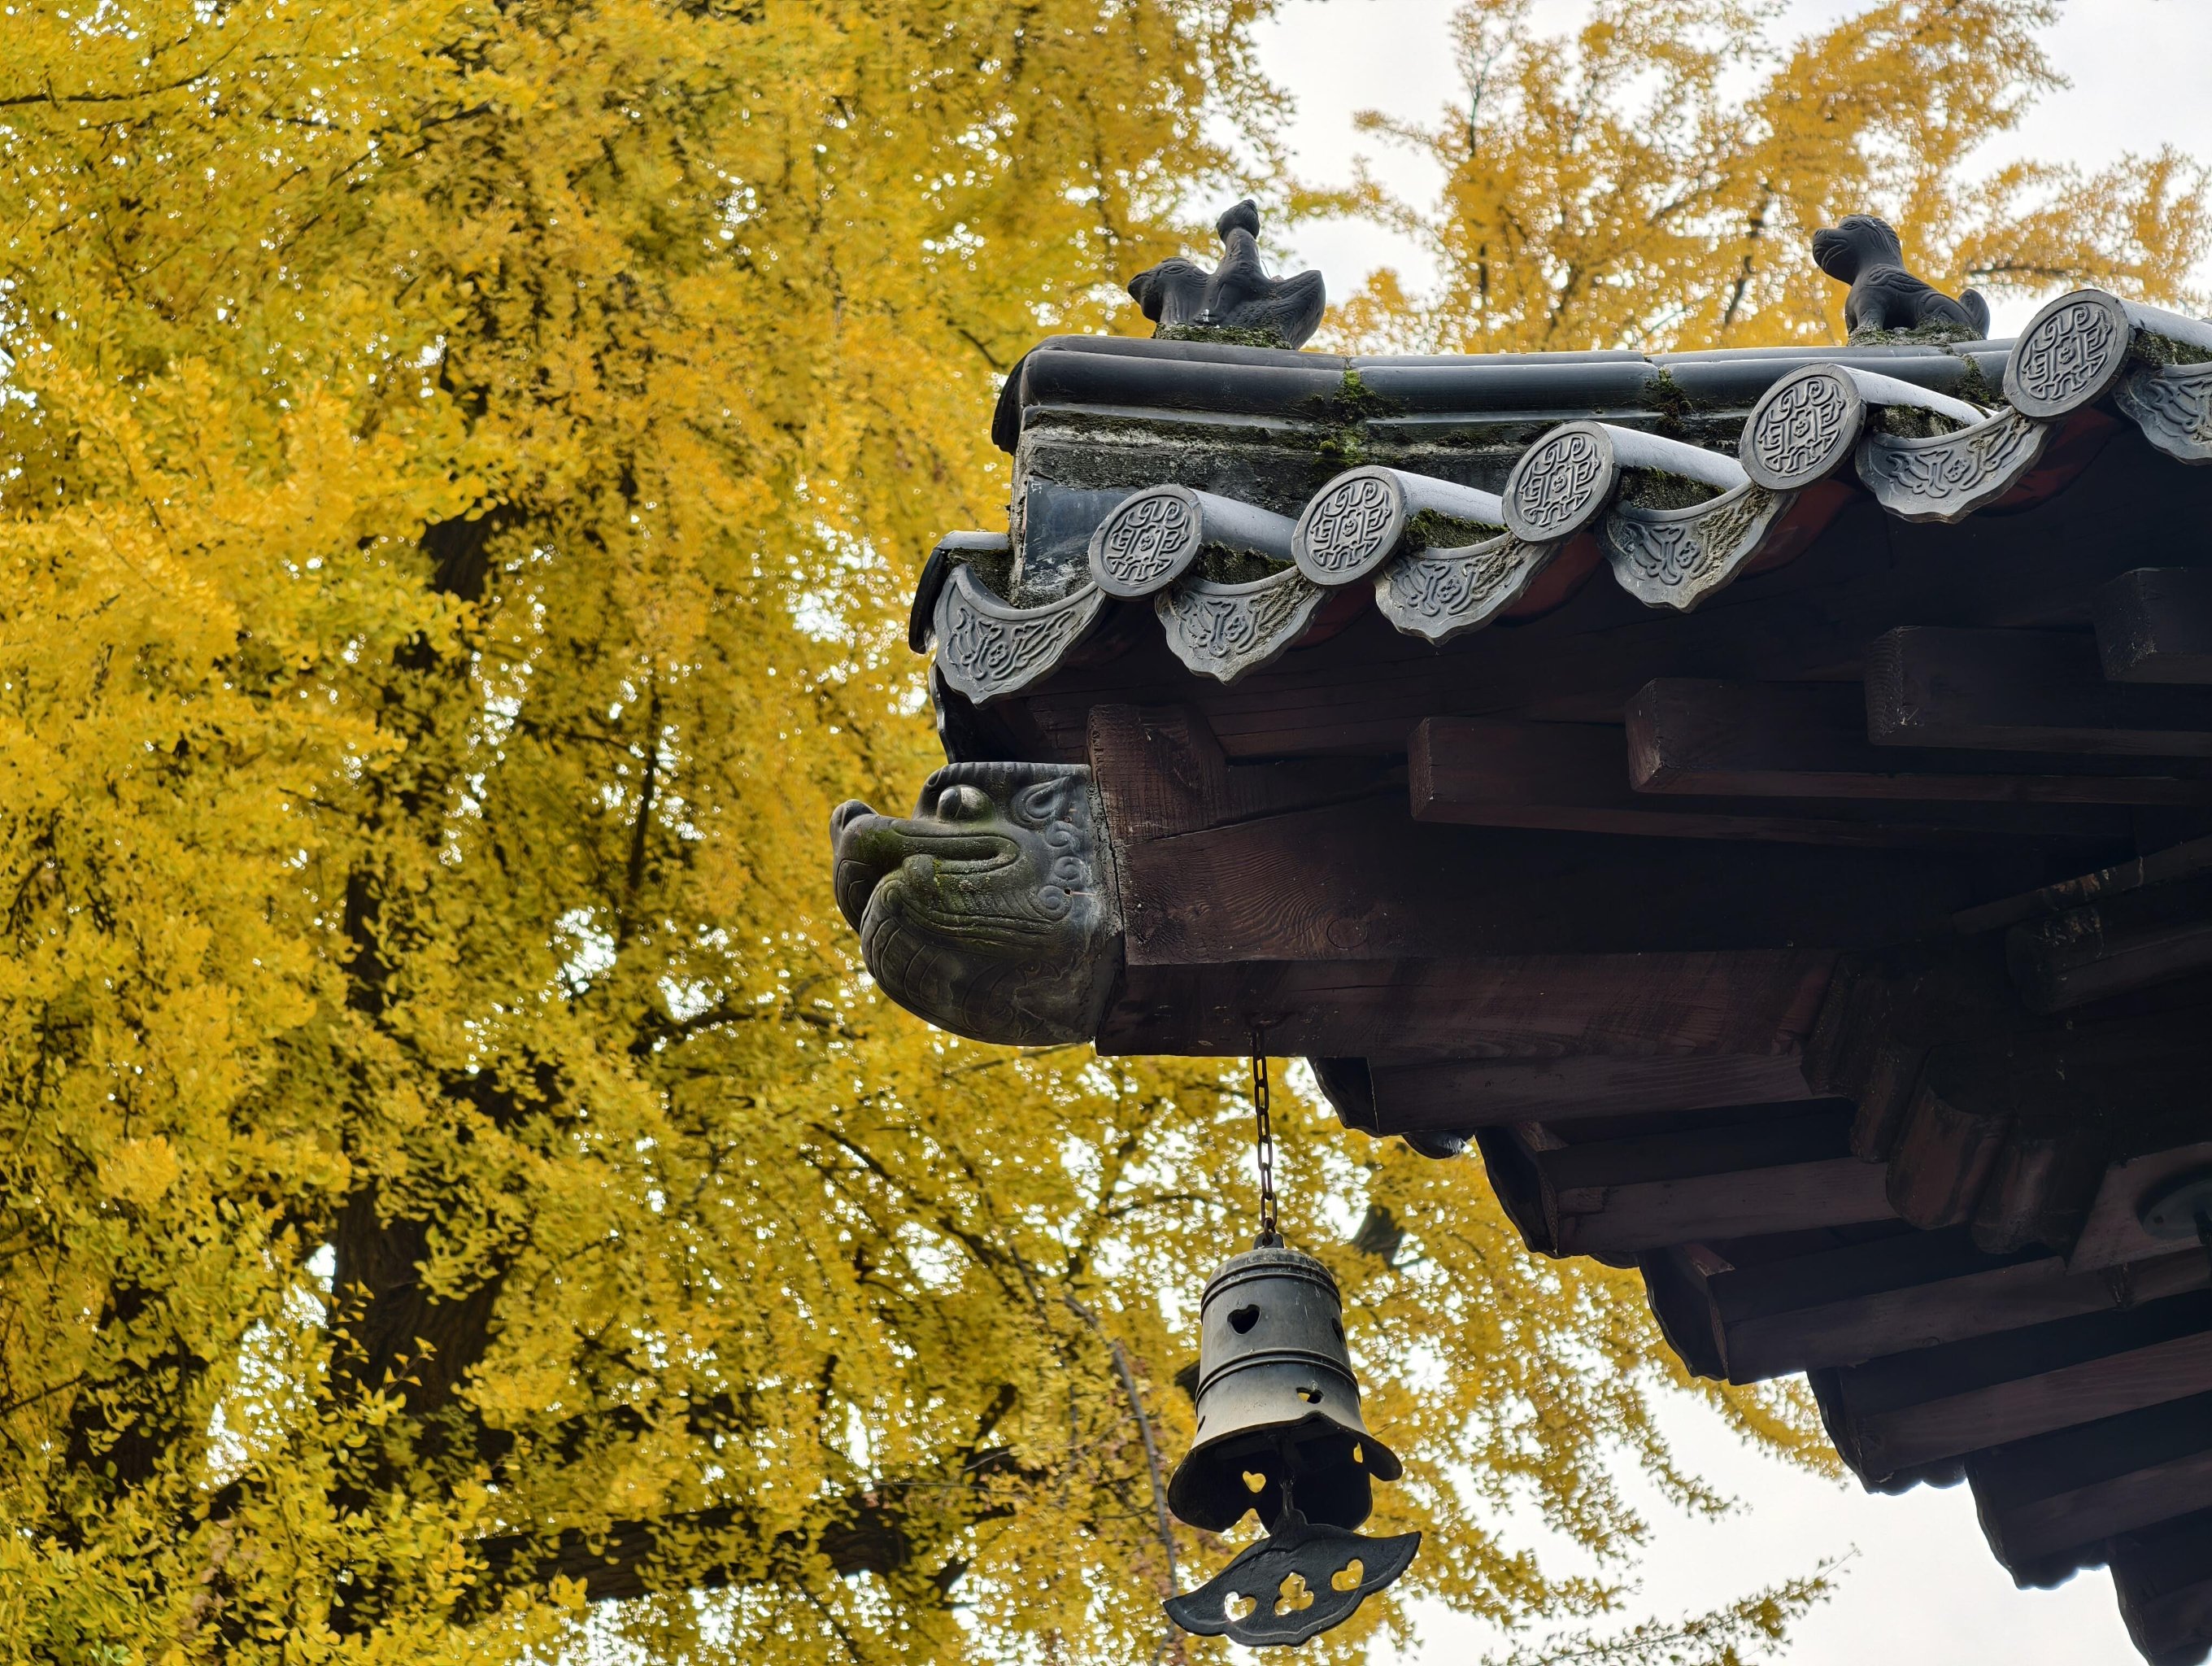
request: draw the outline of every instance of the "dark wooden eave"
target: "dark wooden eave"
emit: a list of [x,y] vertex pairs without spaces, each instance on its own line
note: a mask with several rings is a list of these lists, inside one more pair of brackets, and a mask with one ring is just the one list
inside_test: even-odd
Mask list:
[[[1693,1371],[1741,1382],[1807,1371],[1842,1456],[1870,1487],[1966,1481],[1997,1559],[2027,1585],[2108,1564],[2134,1640],[2160,1666],[2212,1654],[2212,1253],[2151,1207],[2212,1164],[2212,477],[2211,368],[2171,362],[2136,314],[2089,301],[2047,314],[2070,329],[2120,328],[2125,351],[2075,406],[2053,411],[2023,346],[1362,362],[1192,344],[1054,340],[1010,381],[996,432],[1018,459],[1009,532],[946,546],[917,599],[916,643],[937,638],[936,702],[950,757],[1056,771],[1092,795],[1076,825],[1095,864],[1068,879],[1118,931],[1086,1031],[1109,1053],[1238,1055],[1260,1025],[1272,1052],[1309,1055],[1347,1125],[1443,1152],[1472,1146],[1532,1250],[1639,1268],[1667,1339]],[[1725,489],[1670,510],[1634,502],[1653,470],[1618,469],[1595,519],[1542,554],[1539,581],[1436,643],[1385,605],[1393,574],[1457,553],[1409,536],[1350,554],[1341,585],[1273,562],[1278,589],[1312,586],[1279,643],[1194,672],[1177,610],[1249,606],[1193,556],[1154,594],[1091,595],[1094,536],[1133,492],[1166,483],[1298,518],[1357,465],[1396,470],[1381,496],[1454,506],[1510,489],[1563,423],[1598,422],[1748,459],[1778,383],[1824,360],[1981,405],[1994,475],[1920,517],[1889,468],[1906,424],[1868,428],[1767,524],[1737,512],[1671,595],[1636,581],[1635,527],[1723,516]],[[929,793],[917,818],[841,840],[841,897],[859,924],[873,882],[934,824]],[[1013,621],[974,665],[1016,666],[1004,689],[948,677],[947,633],[980,593]],[[1004,987],[987,979],[934,1013],[989,1015]]]

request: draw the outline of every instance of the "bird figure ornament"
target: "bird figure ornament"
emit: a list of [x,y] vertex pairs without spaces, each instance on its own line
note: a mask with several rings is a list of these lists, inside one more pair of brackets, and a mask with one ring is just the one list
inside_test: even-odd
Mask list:
[[1259,337],[1263,344],[1294,348],[1303,345],[1318,326],[1327,301],[1322,273],[1310,270],[1284,279],[1268,275],[1261,260],[1256,239],[1260,219],[1256,204],[1248,198],[1224,213],[1215,225],[1224,248],[1220,264],[1210,271],[1194,261],[1172,257],[1138,274],[1127,287],[1146,318],[1156,324],[1155,336],[1201,337],[1214,331]]

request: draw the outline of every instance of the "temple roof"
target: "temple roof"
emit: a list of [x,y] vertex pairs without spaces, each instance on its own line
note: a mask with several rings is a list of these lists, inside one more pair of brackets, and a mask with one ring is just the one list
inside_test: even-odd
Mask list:
[[1194,674],[1230,684],[1372,606],[1394,629],[1430,644],[1552,612],[1601,574],[1646,607],[1688,612],[1735,581],[1796,559],[1846,504],[1863,496],[1899,522],[1946,524],[2029,508],[2065,488],[2125,423],[2177,463],[2212,461],[2212,326],[2081,290],[2045,306],[2016,341],[1737,350],[1651,356],[1621,353],[1352,357],[1197,342],[1054,337],[1025,356],[1005,386],[993,432],[1018,460],[1008,531],[953,534],[933,556],[916,599],[915,646],[934,640],[944,684],[978,704],[1019,691],[1133,637],[1132,603],[1150,608],[1167,648]]
[[1994,1554],[2023,1585],[2109,1565],[2132,1637],[2158,1666],[2190,1666],[2212,1652],[2212,326],[2087,290],[2051,302],[2015,339],[1716,352],[1351,358],[1197,340],[1053,337],[1009,377],[994,432],[1016,459],[1007,526],[948,535],[924,571],[913,616],[949,758],[908,819],[846,806],[836,824],[838,893],[887,992],[961,1034],[1129,1054],[1303,1053],[1347,1127],[1443,1157],[1472,1150],[1532,1251],[1635,1268],[1668,1341],[1691,1371],[1741,1383],[1806,1371],[1844,1461],[1871,1488],[1967,1481]]
[[1759,347],[1645,355],[1621,350],[1453,355],[1335,355],[1202,342],[1076,335],[1048,337],[1020,360],[1001,390],[992,429],[994,443],[1011,454],[1033,414],[1055,408],[1224,417],[1247,415],[1333,428],[1351,375],[1371,401],[1364,413],[1376,435],[1414,434],[1437,423],[1488,417],[1521,423],[1606,413],[1650,417],[1675,402],[1741,413],[1779,376],[1804,365],[1834,362],[1888,375],[1944,392],[1998,384],[2013,341]]

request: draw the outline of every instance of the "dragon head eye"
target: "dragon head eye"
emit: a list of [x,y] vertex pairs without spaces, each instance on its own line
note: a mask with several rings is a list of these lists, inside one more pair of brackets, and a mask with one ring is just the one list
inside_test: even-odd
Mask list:
[[945,787],[939,794],[935,806],[937,818],[947,821],[961,821],[981,819],[991,812],[991,802],[986,794],[972,786],[956,785]]

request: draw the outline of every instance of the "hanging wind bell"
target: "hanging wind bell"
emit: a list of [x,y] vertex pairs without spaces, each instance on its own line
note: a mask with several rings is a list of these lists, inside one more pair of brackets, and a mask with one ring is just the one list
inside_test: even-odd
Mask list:
[[1420,1542],[1419,1533],[1371,1540],[1355,1532],[1372,1511],[1372,1481],[1399,1478],[1400,1460],[1365,1428],[1341,1322],[1341,1296],[1322,1262],[1285,1246],[1277,1228],[1266,1058],[1254,1036],[1253,1081],[1261,1188],[1261,1232],[1253,1250],[1231,1258],[1211,1280],[1201,1302],[1197,1441],[1169,1481],[1168,1507],[1188,1525],[1218,1533],[1256,1510],[1267,1533],[1200,1588],[1164,1603],[1169,1618],[1185,1631],[1255,1645],[1297,1645],[1348,1620],[1367,1596],[1395,1582],[1410,1565]]

